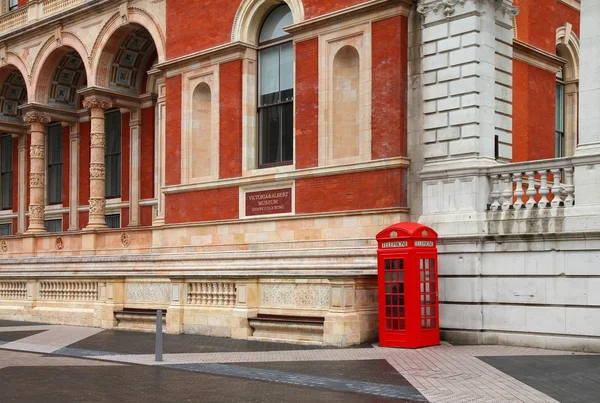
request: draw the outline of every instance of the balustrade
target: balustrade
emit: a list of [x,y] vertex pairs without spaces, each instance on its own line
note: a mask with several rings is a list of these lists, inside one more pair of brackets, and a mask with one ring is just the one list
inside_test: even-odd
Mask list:
[[27,281],[0,281],[0,300],[15,300],[26,299],[27,289]]
[[[67,9],[86,2],[90,0],[43,0],[41,8],[39,3],[31,3],[20,7],[16,10],[8,13],[0,17],[0,35],[2,35],[15,30],[35,21],[35,20],[42,19]],[[29,7],[38,7],[38,11],[29,12]]]
[[221,306],[234,306],[236,301],[236,290],[235,283],[231,282],[196,282],[188,284],[188,291],[187,300],[188,304],[198,305]]
[[46,300],[87,301],[98,300],[98,283],[90,281],[41,281],[39,284],[39,299]]
[[62,10],[78,4],[83,3],[88,0],[44,0],[43,4],[44,16],[50,15]]
[[489,206],[490,211],[526,210],[550,208],[555,209],[562,207],[572,207],[575,203],[575,190],[573,178],[574,170],[573,166],[551,167],[546,168],[550,162],[544,161],[544,167],[534,168],[535,163],[512,164],[491,169],[490,176],[492,190],[490,194],[491,202]]

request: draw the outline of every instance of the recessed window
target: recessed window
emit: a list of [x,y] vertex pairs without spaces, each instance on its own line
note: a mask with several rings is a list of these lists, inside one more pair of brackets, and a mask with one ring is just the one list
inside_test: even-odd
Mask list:
[[12,235],[12,224],[10,223],[3,223],[1,224],[0,225],[0,236],[8,236]]
[[121,160],[122,156],[121,139],[121,114],[119,109],[105,114],[105,121],[106,144],[105,153],[106,173],[105,184],[106,198],[116,198],[121,196]]
[[47,181],[48,185],[48,204],[60,204],[63,200],[62,195],[63,173],[63,133],[61,124],[48,126],[48,135],[47,139],[48,145],[48,153],[47,155],[48,167],[47,171],[48,175]]
[[556,124],[555,135],[555,153],[557,158],[564,157],[565,155],[565,86],[563,79],[563,74],[562,69],[557,73],[556,88],[556,111],[555,120]]
[[293,116],[294,82],[293,72],[294,54],[293,43],[290,36],[282,28],[293,23],[292,15],[289,7],[283,5],[274,9],[268,16],[262,26],[259,37],[259,52],[258,57],[259,79],[258,104],[259,124],[259,167],[290,164],[293,160]]
[[113,229],[117,228],[121,228],[120,218],[120,214],[112,214],[108,215],[105,215],[106,223],[108,228],[113,228]]
[[13,147],[12,138],[9,134],[0,138],[0,160],[1,204],[2,209],[12,209],[13,191]]
[[46,232],[54,233],[58,232],[62,232],[62,219],[55,219],[51,220],[45,220],[45,226]]

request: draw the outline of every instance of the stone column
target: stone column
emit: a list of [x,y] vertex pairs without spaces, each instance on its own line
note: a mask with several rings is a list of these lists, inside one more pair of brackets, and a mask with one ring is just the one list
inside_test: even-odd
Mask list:
[[160,226],[165,224],[164,206],[165,204],[165,196],[161,189],[165,183],[165,166],[166,162],[165,153],[166,109],[166,85],[163,78],[158,81],[158,98],[155,113],[155,196],[157,200],[157,211],[156,216],[153,222],[153,226]]
[[50,122],[50,118],[46,116],[33,113],[27,114],[23,117],[24,122],[30,124],[31,130],[30,163],[30,179],[29,183],[30,189],[29,222],[28,233],[45,232],[45,228],[44,224],[45,218],[45,134],[45,125]]
[[581,49],[580,53],[579,102],[579,140],[576,155],[600,154],[600,115],[597,110],[600,103],[600,24],[600,7],[597,0],[581,0],[581,16],[580,39]]
[[129,113],[130,118],[130,180],[129,221],[129,227],[135,227],[139,226],[140,214],[140,207],[139,203],[140,199],[140,176],[141,154],[141,127],[142,123],[141,116],[141,110],[136,108],[131,108]]
[[27,163],[28,135],[19,135],[18,140],[18,233],[21,234],[27,230],[26,221],[27,199]]
[[418,221],[435,228],[440,235],[468,235],[485,233],[487,229],[485,214],[489,197],[489,181],[484,172],[485,167],[508,162],[512,157],[512,22],[510,18],[518,13],[511,0],[420,0],[417,9],[421,16],[421,28],[418,33],[412,32],[411,48],[420,52],[420,69],[415,76],[412,65],[411,76],[418,77],[422,98],[420,116],[412,116],[411,132],[422,138],[410,140],[411,160],[422,161],[420,194],[409,202],[421,202],[422,213]]
[[103,99],[88,99],[83,101],[83,106],[91,111],[90,148],[90,188],[89,211],[89,220],[86,229],[106,228],[105,211],[106,204],[105,195],[105,177],[106,173],[105,160],[105,148],[106,142],[104,110],[113,106],[111,102]]
[[69,188],[69,230],[74,231],[79,229],[79,214],[78,210],[79,202],[79,180],[80,137],[79,123],[70,123],[70,162],[69,160],[70,167],[69,171],[70,175],[69,180],[70,183]]

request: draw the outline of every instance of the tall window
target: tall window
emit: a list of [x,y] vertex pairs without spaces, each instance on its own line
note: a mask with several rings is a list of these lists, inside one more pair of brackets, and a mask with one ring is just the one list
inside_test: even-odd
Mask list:
[[12,138],[9,134],[0,138],[0,171],[1,193],[1,209],[12,209],[13,189],[13,155],[12,151],[13,147],[12,142]]
[[106,176],[106,198],[116,198],[121,196],[121,157],[122,152],[121,143],[121,115],[119,110],[106,113],[105,118],[106,147],[105,150]]
[[556,124],[555,135],[555,141],[556,157],[565,157],[565,86],[563,80],[562,70],[557,73],[556,90],[556,109],[555,120]]
[[47,159],[48,163],[48,181],[48,204],[58,204],[62,203],[63,165],[63,151],[62,126],[58,123],[57,125],[48,126],[48,135],[47,139],[48,145],[48,155]]
[[14,10],[18,8],[18,0],[8,0],[8,4],[9,10],[10,11]]
[[293,59],[293,45],[290,35],[283,31],[283,27],[290,25],[294,22],[289,6],[283,5],[274,9],[268,16],[264,22],[259,35],[259,89],[258,93],[259,135],[259,167],[290,164],[293,159],[293,102],[294,96]]

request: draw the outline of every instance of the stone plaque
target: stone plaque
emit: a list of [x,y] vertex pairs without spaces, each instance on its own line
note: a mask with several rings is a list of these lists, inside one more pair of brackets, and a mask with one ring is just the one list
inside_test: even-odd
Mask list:
[[246,216],[254,216],[272,214],[290,213],[292,210],[292,188],[283,188],[261,191],[249,192],[245,194],[246,212]]

